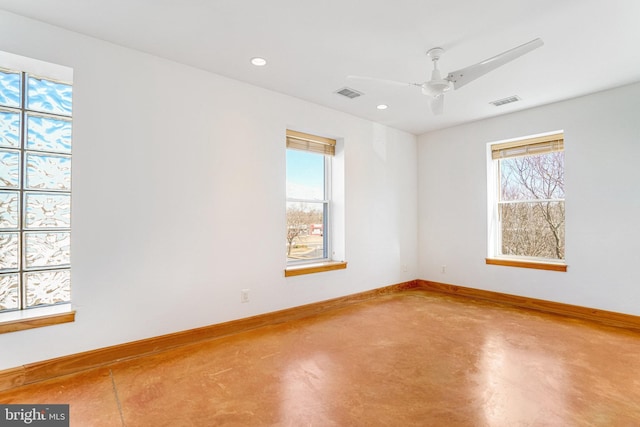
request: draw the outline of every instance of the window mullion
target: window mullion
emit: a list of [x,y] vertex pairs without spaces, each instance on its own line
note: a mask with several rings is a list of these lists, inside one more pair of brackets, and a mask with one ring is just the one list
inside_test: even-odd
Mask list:
[[558,198],[556,199],[529,199],[507,200],[502,200],[498,201],[499,206],[500,205],[524,203],[536,203],[557,202],[563,202],[566,200],[563,198]]
[[321,200],[315,199],[309,199],[291,198],[287,198],[286,200],[287,202],[298,203],[329,203],[330,200],[326,199]]
[[25,232],[24,234],[26,205],[25,197],[26,167],[26,107],[26,81],[26,72],[21,72],[20,117],[20,145],[19,143],[20,155],[19,186],[18,209],[19,245],[18,268],[18,296],[19,300],[18,305],[20,310],[26,309],[26,292],[23,272],[25,264]]

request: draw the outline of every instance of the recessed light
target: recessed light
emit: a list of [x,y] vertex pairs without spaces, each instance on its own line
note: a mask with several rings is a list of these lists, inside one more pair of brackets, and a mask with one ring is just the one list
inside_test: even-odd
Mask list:
[[267,63],[266,59],[259,57],[255,57],[251,59],[251,63],[256,66],[265,66]]
[[386,110],[388,107],[388,105],[384,104],[380,104],[379,106],[378,104],[376,108],[380,110]]

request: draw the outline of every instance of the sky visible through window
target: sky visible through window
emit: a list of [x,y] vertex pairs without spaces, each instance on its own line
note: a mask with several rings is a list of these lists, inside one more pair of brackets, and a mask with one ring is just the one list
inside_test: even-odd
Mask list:
[[286,149],[286,176],[287,194],[286,212],[287,218],[287,261],[294,262],[323,259],[327,257],[327,237],[324,231],[326,227],[328,204],[325,199],[325,156],[322,154],[292,149]]
[[324,155],[297,150],[287,149],[286,168],[287,192],[287,198],[291,198],[313,200],[324,200]]

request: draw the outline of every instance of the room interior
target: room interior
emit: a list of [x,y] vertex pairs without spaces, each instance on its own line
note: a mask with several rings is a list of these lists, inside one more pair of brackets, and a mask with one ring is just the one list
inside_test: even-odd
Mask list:
[[[450,285],[449,291],[514,296],[523,303],[546,301],[550,306],[583,308],[583,315],[604,313],[638,327],[640,292],[637,264],[640,249],[639,144],[640,55],[632,48],[640,39],[637,23],[640,5],[632,0],[596,1],[506,1],[447,3],[436,1],[367,2],[367,9],[353,2],[330,1],[314,5],[286,0],[242,3],[115,1],[94,4],[76,0],[0,0],[0,50],[74,69],[72,287],[74,322],[0,334],[0,372],[62,357],[275,313],[407,284]],[[564,131],[566,163],[566,273],[487,265],[487,143],[555,131]],[[285,135],[287,128],[338,139],[338,181],[333,194],[338,213],[335,230],[336,257],[348,263],[347,269],[292,277],[284,277]],[[445,49],[439,64],[445,73],[474,63],[538,37],[545,45],[460,89],[447,92],[443,115],[433,115],[426,98],[413,86],[399,87],[347,76],[365,76],[405,82],[425,82],[432,69],[426,52],[435,46]],[[347,86],[364,94],[351,100],[334,93]],[[496,108],[489,102],[515,95],[522,101]],[[255,56],[265,57],[268,65],[258,68],[249,62]],[[249,303],[240,300],[242,289],[250,289]]]

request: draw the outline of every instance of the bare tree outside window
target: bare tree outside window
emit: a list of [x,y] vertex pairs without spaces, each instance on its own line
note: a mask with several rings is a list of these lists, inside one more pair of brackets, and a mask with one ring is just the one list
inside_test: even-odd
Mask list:
[[499,211],[501,227],[501,255],[508,255],[563,260],[565,255],[564,151],[555,151],[542,154],[508,158],[499,160],[500,180],[500,192]]
[[287,230],[287,258],[293,260],[322,258],[323,250],[323,214],[321,204],[305,203],[288,203],[286,212]]

